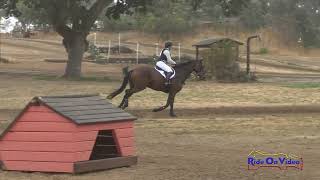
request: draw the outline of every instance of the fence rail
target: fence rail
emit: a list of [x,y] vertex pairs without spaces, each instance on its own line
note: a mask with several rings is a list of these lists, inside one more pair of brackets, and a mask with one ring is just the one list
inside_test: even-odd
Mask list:
[[[138,43],[139,45],[139,50],[143,50],[145,48],[153,48],[154,55],[159,55],[160,52],[159,49],[162,49],[162,46],[161,46],[156,43],[155,44],[141,43],[127,41],[125,42],[121,42],[121,45],[129,46],[129,47],[137,49],[136,48]],[[172,47],[174,51],[176,51],[178,55],[177,55],[179,58],[184,55],[195,55],[196,51],[194,49],[190,49],[181,47],[181,44],[177,45],[179,46],[174,46]],[[109,48],[109,44],[107,43],[103,43],[100,41],[101,42],[97,42],[96,46],[101,47]],[[117,45],[119,44],[114,41],[111,41],[110,46],[119,46]],[[111,42],[115,42],[113,43]]]

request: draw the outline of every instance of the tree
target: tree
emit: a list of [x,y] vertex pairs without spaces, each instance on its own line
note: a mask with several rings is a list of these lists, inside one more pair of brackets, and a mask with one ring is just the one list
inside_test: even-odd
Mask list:
[[[0,9],[6,9],[6,16],[14,16],[18,17],[23,15],[17,6],[17,4],[22,3],[36,13],[43,13],[44,17],[47,17],[49,22],[58,34],[63,37],[63,44],[68,54],[68,60],[64,76],[68,78],[71,77],[81,77],[81,64],[84,52],[88,49],[87,37],[91,29],[94,25],[97,19],[102,12],[107,9],[105,14],[109,17],[117,19],[119,18],[121,14],[128,14],[130,15],[137,12],[146,12],[148,5],[158,1],[154,0],[117,0],[115,3],[114,0],[0,0]],[[227,8],[226,12],[231,15],[238,11],[237,10],[236,5],[240,5],[246,0],[217,0],[225,3],[222,4]],[[188,3],[195,10],[199,8],[203,0],[178,0]],[[169,0],[172,1],[179,1],[177,0]]]
[[246,7],[243,8],[239,15],[240,16],[240,20],[243,25],[250,30],[256,30],[264,26],[266,23],[265,17],[267,12],[266,8],[267,6],[267,1],[265,0],[262,0],[258,1],[252,1],[249,3],[247,3]]
[[191,17],[190,15],[191,7],[188,1],[182,0],[174,0],[176,1],[168,0],[160,0],[153,3],[152,6],[148,6],[147,14],[142,14],[136,13],[136,24],[138,28],[143,31],[155,32],[160,34],[162,38],[168,39],[172,34],[176,35],[182,32],[186,32],[191,30]]
[[6,9],[6,16],[14,16],[18,17],[23,16],[23,11],[17,7],[22,3],[27,7],[31,9],[36,13],[44,13],[57,33],[63,37],[63,44],[68,54],[68,60],[64,76],[68,78],[81,77],[81,64],[84,52],[88,49],[88,42],[86,39],[98,16],[102,13],[104,9],[108,9],[106,15],[116,18],[120,16],[120,14],[132,12],[132,8],[136,8],[138,10],[143,10],[148,0],[136,0],[124,2],[120,0],[116,3],[112,0],[4,0],[0,2],[0,9]]
[[251,2],[249,1],[251,0],[216,0],[220,5],[224,11],[224,15],[228,17],[238,16],[243,8],[246,7],[247,3]]
[[320,39],[319,35],[320,31],[320,21],[319,23],[320,16],[319,12],[320,6],[320,2],[317,0],[269,0],[270,4],[269,11],[269,16],[270,24],[276,29],[284,35],[286,41],[292,40],[296,43],[300,41],[303,47],[307,47],[320,46]]
[[17,17],[21,25],[21,28],[24,34],[30,30],[30,26],[43,27],[48,25],[49,24],[50,24],[48,16],[47,18],[47,14],[43,9],[37,10],[39,11],[34,11],[34,9],[27,7],[24,3],[20,1],[21,2],[17,2],[16,6],[19,12],[21,12],[22,15]]

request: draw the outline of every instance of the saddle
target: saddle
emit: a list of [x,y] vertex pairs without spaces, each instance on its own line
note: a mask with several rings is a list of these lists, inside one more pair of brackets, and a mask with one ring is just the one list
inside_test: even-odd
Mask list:
[[[155,70],[159,72],[164,78],[166,78],[165,71],[159,67],[157,66],[155,66]],[[173,79],[174,78],[176,74],[174,69],[172,67],[171,69],[173,70],[173,74],[171,75],[170,79]]]

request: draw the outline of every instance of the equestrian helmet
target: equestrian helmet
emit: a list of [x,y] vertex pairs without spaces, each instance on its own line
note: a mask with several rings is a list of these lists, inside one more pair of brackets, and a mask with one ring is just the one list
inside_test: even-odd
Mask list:
[[173,43],[169,41],[165,43],[165,48],[167,48],[172,47]]

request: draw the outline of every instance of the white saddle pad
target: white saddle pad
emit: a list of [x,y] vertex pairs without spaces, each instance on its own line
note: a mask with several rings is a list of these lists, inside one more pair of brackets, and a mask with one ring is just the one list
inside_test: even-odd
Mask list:
[[[162,70],[157,69],[157,67],[155,67],[155,70],[159,72],[165,79],[166,77],[164,71]],[[173,73],[170,78],[171,79],[175,77],[175,73],[176,74],[174,69],[172,67]]]

